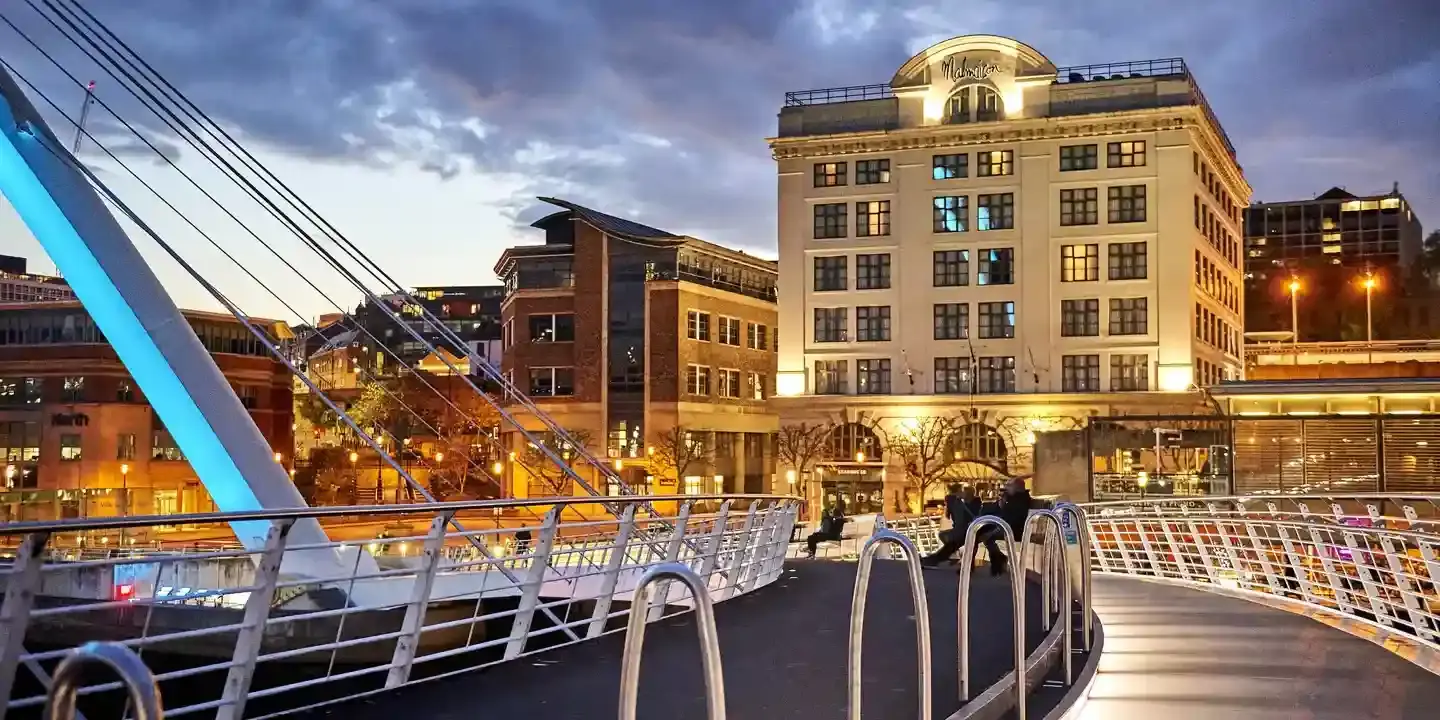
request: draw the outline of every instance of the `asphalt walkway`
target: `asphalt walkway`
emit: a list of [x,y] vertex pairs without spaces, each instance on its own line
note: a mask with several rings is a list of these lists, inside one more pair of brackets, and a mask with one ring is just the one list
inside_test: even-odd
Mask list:
[[[856,564],[824,561],[790,561],[783,578],[769,587],[715,606],[731,720],[841,720],[845,717],[848,625]],[[624,640],[622,632],[481,670],[313,711],[303,717],[331,717],[346,720],[469,720],[480,717],[574,720],[613,717],[618,705],[619,662]],[[877,562],[867,613],[864,669],[865,717],[908,718],[915,714],[918,691],[912,605],[903,566],[895,562]],[[640,717],[705,718],[701,667],[692,616],[687,614],[649,626],[641,672]],[[977,570],[973,596],[972,688],[987,688],[1012,668],[1008,580],[991,578]],[[936,717],[943,717],[957,709],[956,572],[935,570],[924,573],[931,619]],[[1040,641],[1038,592],[1030,592],[1030,648]]]
[[1105,641],[1096,678],[1081,720],[1334,720],[1440,718],[1440,678],[1370,642],[1302,616],[1239,599],[1180,587],[1129,579],[1096,576],[1093,597],[1095,609],[1104,627]]

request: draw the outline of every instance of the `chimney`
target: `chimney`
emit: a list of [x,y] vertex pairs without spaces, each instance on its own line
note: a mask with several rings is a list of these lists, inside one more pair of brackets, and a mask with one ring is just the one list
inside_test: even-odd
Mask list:
[[1392,193],[1391,194],[1395,195],[1399,195],[1398,180],[1393,183]]

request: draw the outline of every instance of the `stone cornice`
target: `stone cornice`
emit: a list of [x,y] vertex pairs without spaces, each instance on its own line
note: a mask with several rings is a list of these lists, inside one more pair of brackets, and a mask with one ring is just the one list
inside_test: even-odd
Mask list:
[[1136,133],[1187,129],[1194,133],[1212,166],[1225,180],[1237,197],[1248,200],[1252,191],[1238,164],[1231,157],[1219,134],[1200,106],[1178,106],[1111,113],[1012,120],[964,125],[943,125],[893,130],[768,139],[775,160],[900,151],[1028,141],[1074,139]]

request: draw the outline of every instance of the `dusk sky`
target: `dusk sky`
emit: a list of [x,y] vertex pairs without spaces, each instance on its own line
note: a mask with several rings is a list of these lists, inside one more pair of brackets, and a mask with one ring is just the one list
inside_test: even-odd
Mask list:
[[[1173,57],[1185,57],[1233,142],[1257,200],[1305,199],[1338,184],[1360,194],[1386,192],[1397,181],[1429,231],[1440,224],[1440,3],[1418,0],[1217,0],[1209,3],[1102,0],[971,0],[947,2],[841,0],[697,2],[654,0],[90,0],[84,4],[171,81],[243,140],[302,196],[406,285],[493,283],[493,263],[503,247],[540,239],[526,224],[543,213],[535,195],[563,197],[656,226],[774,257],[776,173],[766,145],[786,91],[887,81],[908,56],[943,38],[972,33],[999,34],[1030,44],[1060,66]],[[294,318],[252,283],[241,282],[223,259],[91,147],[82,154],[181,250],[253,314]],[[203,174],[203,164],[21,0],[0,9],[82,79],[99,81],[99,96],[141,125],[184,167]],[[178,206],[197,213],[222,245],[249,259],[259,246],[202,201],[97,108],[90,127]],[[0,55],[69,110],[78,110],[83,93],[0,23]],[[136,238],[182,306],[214,308],[217,304],[146,239]],[[0,213],[0,253],[28,255],[38,271],[51,268],[39,247],[6,206]],[[302,316],[334,310],[317,295],[287,294]],[[333,279],[318,282],[351,307],[359,295]],[[271,220],[256,229],[286,248],[297,248]],[[278,266],[256,259],[254,268],[283,284]],[[63,138],[73,133],[57,113],[51,119]],[[260,218],[252,204],[242,216]]]

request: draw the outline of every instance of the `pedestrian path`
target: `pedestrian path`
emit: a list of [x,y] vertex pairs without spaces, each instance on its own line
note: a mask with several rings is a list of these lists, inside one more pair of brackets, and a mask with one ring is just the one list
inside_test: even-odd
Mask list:
[[[784,578],[771,586],[715,606],[730,720],[837,720],[845,716],[848,627],[856,564],[804,560],[787,562]],[[616,634],[489,668],[325,708],[298,717],[327,717],[348,720],[467,720],[480,717],[573,720],[613,717],[617,705],[623,635]],[[865,627],[864,707],[867,718],[913,718],[917,707],[916,655],[912,603],[902,563],[878,562],[875,567]],[[641,674],[639,712],[640,717],[704,718],[705,714],[701,666],[692,615],[686,614],[652,625],[647,632]],[[1008,580],[976,572],[973,593],[972,687],[986,689],[1012,668],[1011,611]],[[956,572],[926,572],[925,579],[931,620],[936,717],[944,717],[957,709]],[[1029,606],[1030,648],[1041,639],[1039,593],[1031,592]]]
[[1440,678],[1375,644],[1302,616],[1239,599],[1171,585],[1096,575],[1093,602],[1104,629],[1104,643],[1097,676],[1081,716],[1082,720],[1355,720],[1365,718],[1392,720],[1440,717]]

